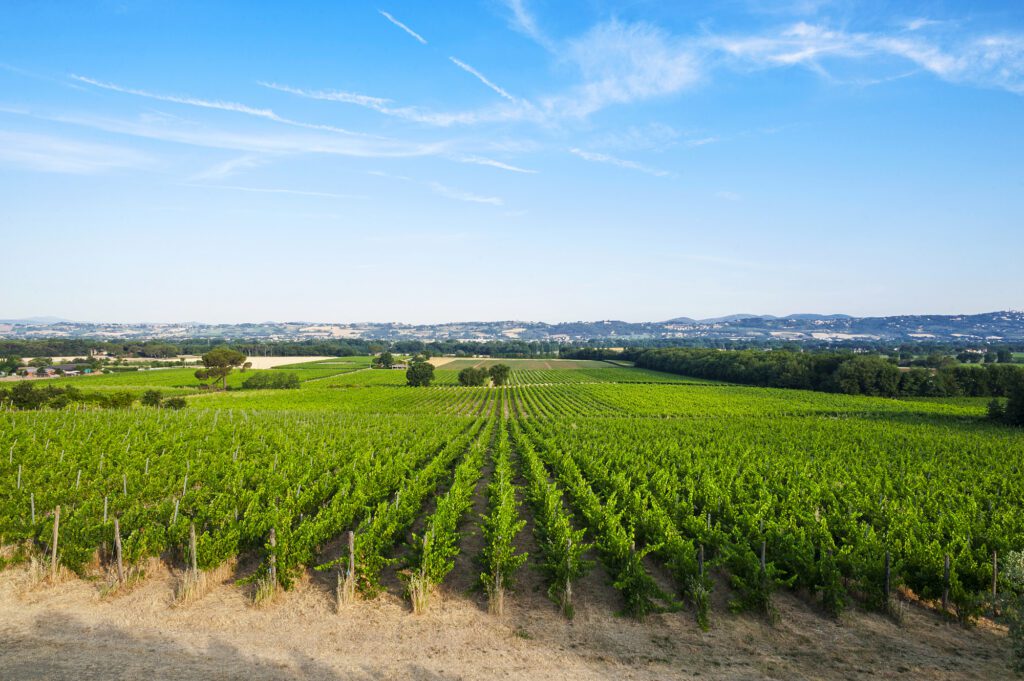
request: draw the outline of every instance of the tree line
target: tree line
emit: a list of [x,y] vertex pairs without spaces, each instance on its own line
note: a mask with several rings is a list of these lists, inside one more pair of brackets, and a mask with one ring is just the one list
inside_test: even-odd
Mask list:
[[1024,367],[1006,363],[993,363],[982,365],[955,365],[938,368],[912,367],[902,371],[892,360],[875,355],[843,353],[820,353],[777,351],[723,351],[695,349],[634,350],[618,354],[620,358],[631,359],[640,367],[701,378],[768,387],[803,389],[851,394],[891,397],[906,396],[939,397],[1011,397],[1024,386]]

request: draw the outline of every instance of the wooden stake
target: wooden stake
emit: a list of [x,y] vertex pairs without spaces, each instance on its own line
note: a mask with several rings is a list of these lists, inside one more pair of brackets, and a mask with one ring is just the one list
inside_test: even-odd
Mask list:
[[180,500],[176,498],[175,502],[175,506],[171,524],[175,524],[178,516],[178,513]]
[[348,572],[346,577],[350,578],[354,578],[355,566],[354,543],[354,531],[349,530],[347,538],[348,542],[348,553],[349,557],[348,564]]
[[883,589],[885,598],[887,603],[890,596],[891,588],[890,573],[890,552],[886,550],[884,564],[884,585]]
[[944,611],[948,609],[949,603],[950,572],[950,557],[947,553],[944,558],[944,587],[942,599],[942,607]]
[[103,523],[106,524],[108,520],[108,497],[105,495],[104,501]]
[[277,582],[276,559],[276,533],[275,528],[271,527],[269,535],[270,554],[269,559],[269,575],[271,583],[276,586]]
[[197,561],[197,557],[196,536],[194,523],[190,523],[189,538],[189,542],[191,561],[191,569],[194,574],[198,574]]
[[77,490],[80,486],[81,473],[81,469],[79,469],[77,474],[76,483],[76,488]]
[[123,492],[124,496],[127,496],[127,478],[126,474],[123,474]]
[[114,519],[114,543],[117,568],[118,584],[124,584],[124,576],[122,554],[122,546],[119,527],[119,522],[117,516]]
[[997,614],[997,594],[998,572],[998,568],[997,551],[993,550],[992,561],[993,572],[992,583],[992,614],[994,618]]
[[20,463],[18,467],[17,484],[17,489],[21,489],[22,466]]
[[57,555],[59,530],[60,510],[59,504],[55,509],[54,514],[54,520],[52,546],[51,559],[51,579],[55,581],[57,574]]

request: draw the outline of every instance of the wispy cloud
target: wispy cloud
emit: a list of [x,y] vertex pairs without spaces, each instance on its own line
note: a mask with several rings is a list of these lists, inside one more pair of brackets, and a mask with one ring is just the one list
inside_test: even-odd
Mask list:
[[268,160],[266,157],[252,154],[247,154],[242,156],[230,159],[212,166],[193,176],[193,180],[220,180],[233,175],[242,170],[254,168],[262,166],[266,164]]
[[722,190],[715,193],[715,197],[724,200],[732,202],[737,202],[741,200],[741,196],[737,193],[732,191]]
[[455,125],[472,125],[484,123],[524,120],[537,115],[528,104],[518,100],[514,104],[505,104],[488,108],[454,112],[436,112],[414,106],[394,106],[390,100],[351,92],[335,90],[309,90],[276,83],[258,82],[264,87],[310,99],[351,104],[371,109],[381,114],[413,122],[439,127],[449,127]]
[[374,137],[355,137],[326,134],[317,131],[243,132],[157,114],[144,114],[136,118],[123,118],[71,113],[57,114],[38,114],[33,112],[8,109],[7,113],[15,113],[36,119],[56,122],[135,137],[206,148],[231,150],[261,155],[298,154],[304,153],[371,158],[392,158],[422,156],[448,156],[453,152],[452,145],[445,141],[424,143]]
[[583,150],[578,148],[571,148],[568,152],[586,161],[600,163],[608,164],[631,170],[637,171],[656,176],[663,177],[671,175],[668,171],[650,167],[634,161],[622,159],[606,154]]
[[[944,45],[920,35],[851,32],[822,25],[800,22],[776,32],[754,35],[712,37],[705,41],[710,48],[718,50],[742,64],[755,68],[801,66],[828,77],[822,64],[830,60],[864,60],[875,57],[889,57],[911,62],[920,68],[950,83],[999,88],[1024,95],[1024,34],[992,34],[947,38]],[[926,23],[912,24],[915,31],[925,27]]]
[[103,144],[90,143],[42,134],[5,131],[0,130],[0,163],[45,172],[87,175],[125,168],[140,168],[151,164],[151,158],[135,150]]
[[426,184],[430,189],[441,196],[465,202],[485,204],[500,206],[504,206],[504,200],[499,197],[478,195],[470,192],[449,187],[438,182],[433,181]]
[[719,142],[720,138],[716,136],[708,136],[706,137],[692,138],[685,141],[685,145],[689,147],[698,147]]
[[367,196],[361,195],[313,191],[278,188],[265,188],[233,185],[194,183],[185,183],[184,186],[207,189],[219,189],[253,193],[278,194],[312,197],[339,199],[367,199]]
[[494,196],[485,196],[447,186],[437,181],[422,181],[406,176],[393,174],[382,171],[370,171],[366,174],[379,177],[398,180],[424,186],[436,194],[451,199],[470,203],[487,204],[497,206],[504,206],[504,199]]
[[527,8],[524,0],[505,0],[506,5],[512,14],[510,24],[513,29],[527,36],[545,48],[552,50],[554,49],[554,43],[541,30],[535,17],[531,14]]
[[102,89],[149,99],[208,109],[239,113],[264,119],[292,126],[325,131],[349,135],[362,135],[352,131],[328,125],[306,123],[282,117],[270,109],[261,109],[238,103],[216,100],[208,100],[194,97],[160,94],[141,89],[131,88],[79,75],[71,74],[70,79]]
[[419,34],[397,19],[389,13],[379,9],[379,13],[390,22],[404,31],[422,44],[427,44],[427,40],[425,39]]
[[507,100],[514,102],[518,100],[505,90],[490,80],[476,69],[462,61],[454,57],[449,57],[450,61],[463,70],[477,78],[486,86]]
[[578,66],[584,82],[566,94],[545,98],[545,108],[554,114],[573,117],[585,117],[611,105],[637,102],[678,93],[698,83],[702,75],[701,67],[691,45],[655,26],[644,23],[627,24],[614,20],[593,27],[586,34],[569,42],[566,53],[568,58]]
[[484,157],[474,156],[457,156],[453,159],[462,163],[473,164],[487,166],[518,173],[527,174],[535,174],[539,171],[524,168],[505,163],[497,160]]

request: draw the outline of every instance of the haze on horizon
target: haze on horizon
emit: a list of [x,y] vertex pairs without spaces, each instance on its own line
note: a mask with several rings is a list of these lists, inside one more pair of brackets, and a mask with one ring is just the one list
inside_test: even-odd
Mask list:
[[1024,195],[1024,7],[1016,3],[873,2],[737,0],[708,9],[663,3],[482,0],[476,3],[323,3],[306,7],[99,1],[70,4],[6,6],[0,24],[0,231],[6,251],[0,273],[0,317],[52,316],[95,322],[308,320],[315,321],[623,320],[632,322],[735,314],[843,313],[858,316],[974,313],[1023,307],[1024,271],[1020,250]]

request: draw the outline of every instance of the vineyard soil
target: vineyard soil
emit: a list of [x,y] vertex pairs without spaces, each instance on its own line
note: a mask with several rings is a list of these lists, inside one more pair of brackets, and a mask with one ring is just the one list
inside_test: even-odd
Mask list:
[[[98,598],[96,585],[74,579],[55,587],[28,587],[21,568],[0,573],[0,666],[6,679],[83,679],[326,679],[710,679],[998,679],[1006,676],[1005,638],[983,626],[971,631],[940,621],[936,615],[912,607],[901,627],[878,615],[852,612],[835,624],[793,596],[780,595],[781,622],[774,627],[750,616],[720,616],[709,633],[701,633],[689,618],[663,614],[639,623],[614,615],[615,595],[599,573],[587,577],[573,623],[560,617],[543,595],[525,588],[511,599],[504,619],[488,616],[483,596],[445,591],[426,615],[411,616],[406,601],[390,593],[371,601],[360,601],[336,613],[332,596],[308,579],[267,607],[254,608],[234,584],[219,584],[199,602],[185,607],[171,607],[174,578],[160,566],[130,593]],[[454,574],[454,583],[472,582],[468,574]]]

